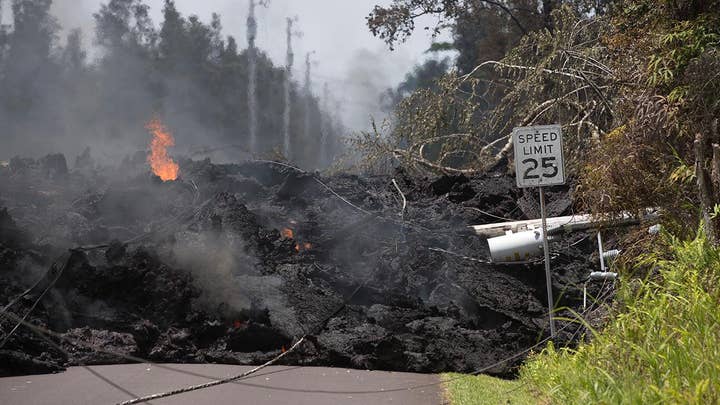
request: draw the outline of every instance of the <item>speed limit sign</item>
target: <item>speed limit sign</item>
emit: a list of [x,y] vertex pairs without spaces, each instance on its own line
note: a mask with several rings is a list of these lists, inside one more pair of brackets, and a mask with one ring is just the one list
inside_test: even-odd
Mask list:
[[548,304],[548,311],[551,337],[555,337],[555,325],[553,317],[554,303],[552,288],[547,222],[544,190],[544,186],[564,184],[565,178],[561,125],[547,125],[543,126],[515,127],[513,131],[513,137],[517,186],[521,188],[532,187],[538,187],[540,196],[540,208],[542,220],[542,233]]
[[513,137],[517,186],[521,188],[565,184],[562,131],[560,125],[546,125],[541,126],[516,127],[513,131]]

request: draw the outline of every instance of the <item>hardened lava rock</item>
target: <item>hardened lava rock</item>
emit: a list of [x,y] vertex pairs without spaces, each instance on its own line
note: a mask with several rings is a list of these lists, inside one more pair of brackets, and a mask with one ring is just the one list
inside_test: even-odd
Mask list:
[[[165,183],[149,174],[142,160],[127,160],[121,170],[84,164],[92,159],[85,151],[72,170],[55,154],[40,160],[16,158],[0,174],[0,256],[0,306],[16,300],[8,310],[43,329],[55,331],[46,341],[36,330],[20,325],[0,351],[1,375],[56,371],[69,364],[101,364],[131,361],[130,356],[165,362],[218,362],[248,364],[263,362],[287,349],[298,337],[307,335],[307,343],[282,360],[287,364],[320,365],[421,372],[473,371],[498,363],[486,372],[509,375],[523,358],[497,363],[537,343],[547,332],[545,276],[542,264],[500,266],[487,263],[487,242],[472,232],[468,225],[532,218],[538,211],[537,193],[516,189],[514,179],[502,171],[473,176],[417,177],[398,171],[391,176],[301,173],[287,166],[261,162],[222,165],[180,158],[180,179]],[[553,241],[553,287],[558,305],[578,309],[582,301],[581,285],[592,266],[593,240]],[[571,215],[570,187],[549,188],[549,215]],[[12,318],[2,317],[2,339],[16,326]],[[562,328],[557,341],[569,338],[576,328]]]

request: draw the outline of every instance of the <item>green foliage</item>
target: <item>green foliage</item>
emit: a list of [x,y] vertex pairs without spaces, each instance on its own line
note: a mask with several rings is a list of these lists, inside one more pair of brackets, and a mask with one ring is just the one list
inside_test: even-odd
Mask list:
[[[461,10],[458,14],[453,31],[454,46],[458,50],[457,65],[458,71],[463,74],[469,73],[476,65],[489,60],[501,60],[507,52],[517,45],[525,34],[541,29],[543,25],[543,19],[534,6],[530,0],[514,0],[506,3],[512,12],[509,14],[495,5],[482,2],[470,2],[471,6]],[[495,76],[492,71],[485,71],[484,79],[493,80]]]
[[678,234],[692,234],[697,227],[699,205],[693,143],[698,133],[711,135],[713,118],[720,112],[720,75],[715,74],[719,65],[720,15],[717,1],[659,1],[624,1],[620,12],[613,17],[612,24],[616,29],[604,41],[608,44],[622,89],[617,95],[614,122],[623,130],[615,136],[604,137],[591,151],[585,163],[581,178],[582,199],[596,212],[631,210],[660,206],[667,215],[663,216],[667,226]]
[[[357,134],[350,140],[351,148],[360,154],[360,167],[375,172],[384,170],[399,164],[408,170],[444,172],[471,172],[479,169],[491,162],[491,156],[483,150],[487,143],[483,136],[486,127],[479,124],[479,116],[482,112],[478,97],[477,80],[458,77],[454,71],[434,81],[430,88],[420,88],[399,101],[394,112],[394,120],[383,123],[380,132],[375,127],[373,132]],[[465,86],[465,91],[459,91],[459,86]]]
[[406,74],[404,80],[398,85],[396,89],[388,89],[381,97],[381,102],[386,110],[390,113],[405,98],[409,96],[414,92],[421,89],[437,89],[436,81],[446,74],[450,69],[451,65],[450,60],[448,57],[441,59],[428,59],[421,64],[415,65],[412,71]]
[[676,168],[670,173],[669,179],[672,183],[683,184],[687,184],[695,180],[696,175],[695,170],[692,166],[687,164],[677,152],[673,150],[674,154],[677,164]]
[[455,405],[499,404],[516,405],[522,405],[539,402],[537,398],[532,395],[525,384],[516,380],[505,380],[484,375],[473,376],[454,373],[447,373],[442,375],[442,379],[448,381],[444,385],[450,404]]
[[720,204],[715,204],[713,207],[713,208],[712,212],[710,216],[713,219],[717,219],[720,214]]
[[693,241],[685,242],[665,235],[668,251],[648,254],[640,261],[654,270],[645,280],[623,280],[618,297],[623,306],[604,330],[593,337],[590,343],[582,344],[576,349],[556,349],[551,345],[530,359],[521,371],[521,379],[530,383],[555,402],[572,404],[603,403],[611,404],[678,403],[710,404],[720,401],[720,319],[717,309],[720,303],[720,250],[711,246],[702,231]]
[[427,53],[441,52],[450,51],[456,50],[455,45],[451,42],[433,42],[426,52]]
[[375,120],[371,121],[372,131],[363,131],[347,140],[350,153],[359,155],[358,159],[352,159],[356,156],[348,156],[341,159],[343,164],[350,166],[354,166],[360,171],[364,173],[379,174],[391,172],[397,164],[397,160],[395,156],[394,151],[399,147],[398,142],[400,140],[387,133],[389,132],[387,122],[382,123],[379,127]]
[[436,14],[439,18],[438,24],[433,28],[436,32],[442,27],[445,20],[450,19],[465,7],[464,0],[393,0],[389,5],[383,6],[376,5],[366,19],[368,27],[373,35],[385,41],[392,50],[396,42],[403,42],[415,31],[415,21],[418,16],[429,14]]
[[[648,84],[652,86],[666,86],[671,84],[680,77],[685,69],[693,59],[699,57],[706,49],[720,45],[720,20],[706,16],[693,21],[680,21],[667,33],[661,36],[659,43],[660,47],[660,53],[651,55],[648,67]],[[673,95],[673,93],[687,93],[687,89],[680,87],[672,90],[673,99],[679,99],[678,94]]]
[[[608,54],[600,39],[606,27],[600,21],[583,18],[570,7],[560,7],[553,14],[554,32],[540,30],[531,33],[515,48],[501,60],[486,60],[464,76],[454,71],[437,81],[434,87],[419,89],[397,105],[390,142],[402,148],[392,151],[406,167],[439,172],[467,173],[485,170],[498,164],[511,152],[513,146],[508,141],[513,127],[518,126],[561,122],[566,136],[566,155],[570,161],[570,172],[574,172],[575,163],[585,154],[592,139],[598,139],[611,125],[611,98],[617,88],[612,85],[612,72],[606,64]],[[498,11],[491,7],[481,9],[486,13],[497,16]],[[502,57],[506,51],[502,49],[494,54]]]

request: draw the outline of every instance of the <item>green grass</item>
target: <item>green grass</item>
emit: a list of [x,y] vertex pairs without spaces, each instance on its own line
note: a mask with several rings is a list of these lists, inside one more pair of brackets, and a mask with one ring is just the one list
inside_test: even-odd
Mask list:
[[710,246],[701,232],[694,241],[684,242],[668,237],[671,260],[650,255],[644,259],[645,264],[657,269],[649,279],[622,282],[618,297],[622,306],[607,326],[593,337],[590,343],[579,346],[576,350],[556,349],[551,345],[528,361],[521,370],[521,380],[550,399],[553,404],[663,404],[667,403],[696,404],[720,403],[720,276],[720,251]]
[[537,399],[532,396],[528,390],[528,385],[515,380],[505,380],[483,375],[476,376],[472,376],[453,373],[447,373],[442,375],[442,380],[450,380],[444,384],[448,399],[452,405],[505,404],[529,404],[538,403]]

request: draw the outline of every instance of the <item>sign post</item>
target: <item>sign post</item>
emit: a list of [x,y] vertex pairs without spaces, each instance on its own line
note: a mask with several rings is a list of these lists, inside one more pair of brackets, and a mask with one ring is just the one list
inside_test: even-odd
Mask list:
[[552,314],[554,306],[552,290],[550,262],[549,247],[547,236],[547,223],[545,203],[544,186],[565,184],[565,177],[562,134],[561,125],[540,126],[518,127],[513,129],[513,138],[516,174],[516,183],[519,188],[539,187],[542,224],[543,247],[546,277],[550,331],[551,337],[555,337],[555,326]]

